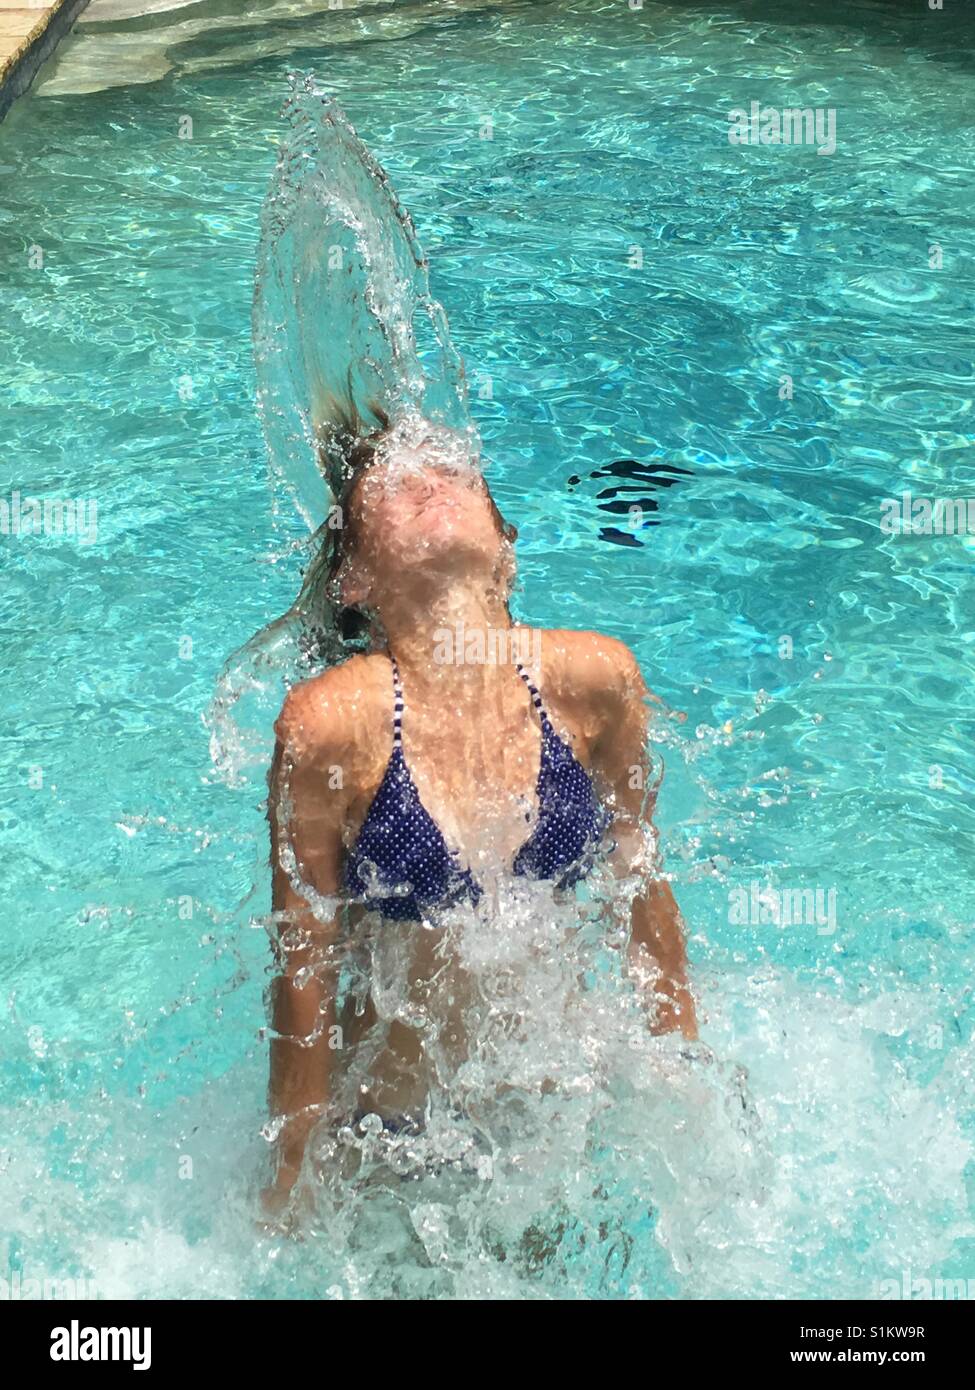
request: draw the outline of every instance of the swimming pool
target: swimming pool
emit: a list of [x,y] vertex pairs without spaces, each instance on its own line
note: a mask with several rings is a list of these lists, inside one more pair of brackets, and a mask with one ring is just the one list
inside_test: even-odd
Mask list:
[[[968,497],[973,443],[971,148],[972,27],[956,15],[866,2],[814,20],[808,5],[643,5],[573,0],[484,6],[370,5],[355,15],[305,8],[169,38],[159,78],[70,93],[51,71],[0,127],[5,495],[97,500],[97,542],[57,534],[3,538],[7,724],[1,821],[8,908],[3,933],[3,1268],[92,1277],[105,1295],[333,1297],[389,1292],[370,1255],[264,1238],[253,1229],[265,1081],[266,847],[259,778],[230,787],[213,772],[203,719],[225,656],[293,600],[301,558],[298,521],[272,503],[253,395],[249,319],[259,208],[272,170],[288,70],[312,70],[335,92],[412,212],[470,381],[498,502],[521,528],[519,612],[542,624],[602,628],[634,645],[651,685],[686,722],[667,721],[661,824],[720,1084],[697,1111],[693,1085],[673,1109],[659,1097],[626,1122],[658,1158],[655,1186],[624,1194],[626,1171],[595,1163],[626,1237],[610,1258],[581,1246],[554,1277],[522,1278],[430,1238],[451,1294],[624,1297],[876,1297],[912,1278],[974,1278],[971,809],[972,536],[884,534],[883,497]],[[837,149],[729,144],[728,111],[752,103],[835,108]],[[658,525],[630,533],[616,480],[590,476],[623,459],[683,472],[652,492]],[[770,921],[785,890],[812,890],[824,911],[799,926]]]

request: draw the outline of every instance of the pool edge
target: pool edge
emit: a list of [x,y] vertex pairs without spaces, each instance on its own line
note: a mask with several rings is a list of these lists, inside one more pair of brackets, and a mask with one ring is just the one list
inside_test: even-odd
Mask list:
[[14,101],[29,89],[39,68],[53,54],[59,43],[88,4],[90,0],[53,0],[52,4],[43,9],[39,9],[37,22],[12,51],[0,59],[0,122],[4,119]]

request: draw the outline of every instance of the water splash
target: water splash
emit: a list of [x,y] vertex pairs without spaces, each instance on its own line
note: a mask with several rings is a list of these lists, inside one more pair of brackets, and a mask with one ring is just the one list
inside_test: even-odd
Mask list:
[[254,298],[253,329],[259,407],[274,477],[288,491],[311,530],[323,522],[352,428],[421,420],[459,432],[472,458],[478,453],[476,432],[469,415],[463,364],[452,344],[444,310],[430,293],[427,264],[408,213],[401,206],[383,169],[366,148],[337,104],[321,91],[313,77],[292,77],[292,92],[283,112],[291,123],[263,209]]
[[[719,1062],[704,1045],[650,1036],[645,1014],[622,968],[622,929],[613,931],[608,882],[596,883],[590,902],[553,901],[549,884],[499,882],[493,902],[442,917],[434,933],[438,970],[418,988],[415,963],[429,948],[431,929],[366,922],[329,956],[328,967],[344,966],[346,1001],[368,991],[377,1019],[360,1044],[344,1051],[334,1093],[337,1110],[351,1117],[392,1027],[406,1025],[421,1037],[429,1088],[422,1125],[391,1134],[376,1113],[322,1124],[308,1153],[315,1208],[302,1219],[302,1235],[329,1248],[348,1294],[371,1297],[660,1297],[678,1290],[712,1296],[746,1274],[771,1280],[775,1262],[754,1247],[769,1184],[770,1162],[741,1068]],[[711,1258],[720,1244],[728,1256],[720,1265]]]
[[[547,887],[498,878],[478,908],[459,910],[433,934],[425,927],[396,929],[367,921],[320,966],[342,972],[342,1002],[355,1017],[370,999],[377,1021],[344,1055],[335,1094],[343,1119],[324,1122],[308,1151],[312,1209],[301,1218],[304,1253],[314,1250],[315,1282],[332,1297],[618,1297],[822,1295],[823,1287],[871,1295],[880,1275],[912,1263],[939,1267],[950,1241],[931,1223],[922,1242],[908,1219],[892,1224],[884,1200],[865,1197],[850,1218],[851,1177],[895,1194],[898,1213],[912,1210],[906,1179],[884,1166],[885,1096],[898,1088],[912,1117],[931,1111],[923,1143],[940,1127],[948,1136],[939,1189],[946,1210],[963,1210],[968,1142],[952,1121],[948,1095],[907,1084],[876,1041],[883,1036],[837,1000],[832,1029],[821,1031],[820,984],[742,965],[740,940],[722,953],[717,918],[707,954],[713,978],[700,981],[711,1041],[727,1058],[745,1056],[753,1075],[703,1046],[652,1037],[622,966],[621,929],[612,906],[625,898],[624,886],[596,875],[583,898],[553,902]],[[288,108],[292,126],[265,209],[254,319],[261,410],[275,482],[310,532],[320,525],[338,482],[351,422],[369,428],[388,416],[406,437],[432,419],[467,461],[477,457],[461,370],[412,228],[385,177],[336,108],[308,83],[296,84]],[[273,717],[286,682],[308,670],[308,633],[322,630],[320,576],[312,565],[299,603],[231,666],[220,693],[239,743],[214,742],[236,774],[266,767],[270,750],[253,709]],[[706,833],[720,806],[733,828],[756,815],[715,786],[717,760],[730,755],[740,780],[742,755],[728,721],[667,742],[695,775],[705,809],[689,817],[683,883],[689,897],[696,873],[722,875]],[[430,1085],[422,1128],[391,1133],[360,1102],[390,1029],[402,1023],[421,1035]],[[410,977],[417,957],[432,952],[440,963],[433,986],[418,991]],[[853,1162],[836,1157],[843,1135],[864,1135]],[[284,855],[298,890],[315,902],[295,856]],[[826,1267],[821,1254],[825,1227],[837,1235]]]
[[325,587],[334,533],[326,521],[348,472],[348,459],[357,442],[384,425],[389,448],[431,440],[445,464],[477,466],[479,438],[469,412],[463,363],[451,341],[445,312],[430,291],[427,264],[408,213],[400,204],[386,174],[337,105],[311,76],[291,75],[291,93],[282,111],[289,124],[262,212],[252,319],[257,396],[276,500],[287,499],[312,535],[304,584],[293,607],[229,657],[208,715],[213,765],[230,785],[245,785],[249,775],[267,767],[270,753],[268,731],[288,686],[317,667],[330,665],[349,653],[339,632],[337,607]]
[[[607,870],[591,876],[586,894],[553,902],[550,885],[480,873],[486,889],[480,905],[445,914],[437,924],[397,928],[366,918],[315,967],[341,975],[340,1016],[361,1019],[368,1006],[376,1017],[344,1051],[333,1081],[334,1110],[309,1147],[307,1172],[316,1199],[302,1234],[328,1240],[338,1285],[348,1294],[470,1296],[530,1289],[535,1296],[661,1292],[678,1269],[688,1280],[703,1261],[699,1231],[718,1191],[732,1208],[737,1191],[756,1203],[763,1183],[753,1119],[738,1071],[717,1063],[706,1048],[653,1037],[624,967],[626,926],[613,909],[626,890]],[[310,79],[294,80],[286,111],[291,125],[264,208],[253,317],[259,404],[274,481],[311,532],[320,526],[340,487],[351,444],[388,421],[394,448],[436,431],[443,457],[468,468],[478,457],[477,435],[468,413],[463,371],[442,309],[432,296],[415,232],[382,171],[340,111]],[[317,632],[317,657],[336,658],[316,560],[295,607],[228,664],[215,705],[223,720],[214,730],[214,760],[235,775],[267,764],[268,749],[254,733],[256,712],[274,716],[283,685],[307,670],[308,633]],[[389,1133],[367,1103],[377,1059],[399,1027],[412,1029],[423,1045],[423,1127]],[[296,890],[323,917],[336,907],[302,880],[299,860],[286,842],[278,855]]]
[[[707,17],[677,6],[661,43],[646,44],[612,5],[546,8],[545,23],[492,26],[479,47],[450,25],[451,82],[441,80],[446,29],[439,25],[410,45],[361,43],[342,57],[350,101],[367,103],[377,129],[396,129],[486,271],[485,349],[533,365],[543,342],[555,383],[543,384],[531,411],[519,395],[501,434],[539,465],[522,514],[535,515],[535,591],[551,621],[565,620],[564,594],[611,601],[613,632],[636,635],[648,671],[701,732],[671,746],[660,828],[684,908],[708,1041],[747,1065],[764,1142],[775,1157],[753,1208],[735,1171],[750,1155],[717,1097],[715,1125],[661,1087],[641,1115],[629,1081],[616,1081],[615,1122],[663,1155],[643,1179],[602,1286],[626,1294],[873,1298],[887,1276],[972,1274],[974,1092],[970,879],[959,871],[970,836],[970,607],[965,574],[948,552],[893,546],[839,551],[812,536],[847,536],[894,478],[925,476],[937,493],[968,492],[968,457],[956,427],[943,426],[972,394],[958,279],[918,316],[849,295],[842,322],[824,305],[820,239],[853,227],[916,277],[918,208],[938,226],[967,227],[955,157],[965,47],[933,25],[925,53],[892,30],[848,51],[831,24],[802,31],[824,79],[856,93],[863,137],[875,154],[889,144],[889,53],[900,52],[906,157],[894,179],[882,157],[847,179],[848,162],[807,196],[780,171],[736,166],[702,184],[714,126],[689,122],[675,144],[668,126],[631,120],[654,102],[683,110],[683,66],[710,73],[716,103],[767,59],[767,34],[751,26],[746,70]],[[52,103],[43,120],[21,121],[5,161],[18,164],[9,192],[47,224],[90,227],[93,190],[100,210],[90,240],[113,248],[100,262],[63,257],[57,296],[39,301],[35,272],[14,276],[9,391],[27,406],[16,445],[26,473],[45,479],[51,444],[64,431],[64,458],[83,460],[84,484],[124,499],[127,531],[145,508],[178,525],[177,570],[149,531],[131,528],[116,577],[64,587],[65,551],[9,554],[11,619],[26,633],[58,633],[60,661],[32,640],[14,644],[24,716],[12,723],[14,757],[33,763],[37,727],[58,732],[47,740],[42,798],[9,779],[1,812],[9,847],[9,961],[19,978],[4,1030],[1,1270],[91,1272],[107,1295],[345,1297],[397,1283],[544,1297],[546,1245],[536,1235],[516,1263],[443,1243],[451,1179],[402,1184],[409,1201],[360,1189],[359,1249],[325,1229],[303,1242],[255,1240],[249,1188],[263,1149],[265,1058],[253,1043],[267,942],[242,928],[232,900],[266,892],[266,836],[251,791],[232,797],[194,784],[200,750],[188,716],[200,689],[167,676],[174,596],[190,587],[208,649],[226,645],[227,608],[213,598],[240,576],[228,558],[249,541],[251,495],[231,491],[237,463],[217,473],[207,507],[187,507],[183,470],[133,466],[129,440],[149,437],[169,386],[156,354],[170,341],[173,377],[189,320],[216,393],[232,402],[239,383],[224,337],[210,339],[212,295],[236,338],[237,237],[208,242],[209,291],[195,302],[183,254],[170,282],[145,279],[147,247],[166,251],[194,234],[200,205],[227,188],[226,149],[245,220],[267,177],[258,136],[280,79],[269,50],[228,79],[180,83],[190,107],[211,112],[220,140],[172,140],[172,87],[158,83],[137,104],[111,99],[118,119],[91,123],[86,100]],[[692,471],[676,495],[693,524],[655,534],[652,614],[627,550],[587,548],[578,526],[553,523],[548,478],[577,453],[580,468],[631,449],[631,427]],[[837,939],[805,937],[800,929],[730,928],[724,873],[844,886],[845,913]],[[662,229],[653,273],[624,287],[585,271],[573,286],[552,267],[606,266],[606,206],[645,208],[665,147],[678,209]],[[474,139],[460,113],[502,86],[517,107],[520,155]],[[808,363],[813,410],[774,417],[774,373],[786,343]],[[422,1244],[413,1267],[379,1257],[402,1227],[378,1217],[370,1256],[365,1213],[385,1201]],[[179,439],[182,461],[204,476],[213,439],[194,412]],[[78,344],[105,389],[63,409]],[[176,932],[174,895],[192,892],[227,912]],[[566,1256],[575,1226],[563,1224],[565,1261],[603,1281],[597,1230],[581,1255]],[[239,756],[263,782],[268,725],[242,718],[254,745]],[[619,1212],[626,1165],[595,1151],[599,1174]],[[515,1227],[516,1215],[491,1217],[491,1182],[480,1179],[481,1229]],[[580,1166],[566,1141],[554,1183],[569,1193]],[[717,1067],[674,1059],[688,1098],[694,1073],[726,1079]],[[807,633],[795,661],[777,658],[779,632]],[[512,269],[531,313],[507,318]],[[789,801],[763,808],[774,768]],[[601,409],[565,381],[600,383]],[[829,642],[834,680],[811,682]],[[205,853],[183,827],[215,825]],[[768,251],[753,276],[742,237]],[[218,947],[197,951],[197,930],[217,933]],[[944,766],[942,789],[927,786],[931,761]],[[892,199],[908,239],[892,242]],[[83,140],[86,180],[69,177]],[[230,543],[213,551],[214,517]],[[48,362],[48,379],[15,365]]]

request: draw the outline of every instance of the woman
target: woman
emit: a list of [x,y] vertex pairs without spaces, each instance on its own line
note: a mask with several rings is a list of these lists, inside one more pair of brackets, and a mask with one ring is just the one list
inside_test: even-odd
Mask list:
[[[309,1134],[322,1117],[345,1122],[370,1112],[390,1131],[419,1129],[438,1067],[446,1056],[463,1062],[465,985],[461,966],[444,958],[445,923],[452,914],[485,911],[477,929],[491,931],[489,906],[500,883],[531,880],[564,895],[602,859],[624,880],[630,894],[628,965],[645,997],[652,1031],[697,1036],[679,916],[669,885],[654,874],[647,769],[648,694],[633,654],[617,640],[590,632],[532,630],[512,622],[507,605],[514,574],[512,537],[478,471],[449,454],[432,428],[408,441],[384,429],[362,448],[335,515],[342,520],[330,577],[343,605],[364,618],[373,647],[292,688],[276,725],[277,745],[271,780],[273,904],[281,930],[282,974],[274,983],[270,1102],[279,1127],[275,1194],[283,1202],[299,1175]],[[370,1000],[340,1014],[338,969],[329,950],[362,929],[366,915],[410,943],[403,985],[413,1010],[382,1020]],[[367,1040],[370,1063],[355,1106],[341,1096],[348,1060]]]

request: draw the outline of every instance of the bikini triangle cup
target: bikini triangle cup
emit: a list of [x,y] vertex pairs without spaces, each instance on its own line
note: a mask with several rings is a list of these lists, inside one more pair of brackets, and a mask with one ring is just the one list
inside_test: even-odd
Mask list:
[[[482,893],[470,870],[462,867],[422,802],[405,759],[402,740],[403,692],[397,664],[391,657],[394,695],[393,744],[388,764],[345,865],[344,882],[350,898],[387,919],[417,922],[439,907],[451,906],[465,897],[475,904]],[[590,776],[551,724],[538,691],[521,665],[516,666],[530,693],[541,724],[541,757],[537,783],[538,813],[534,828],[515,856],[512,868],[515,875],[554,881],[558,887],[570,887],[588,874],[592,851],[611,819],[600,803]]]

